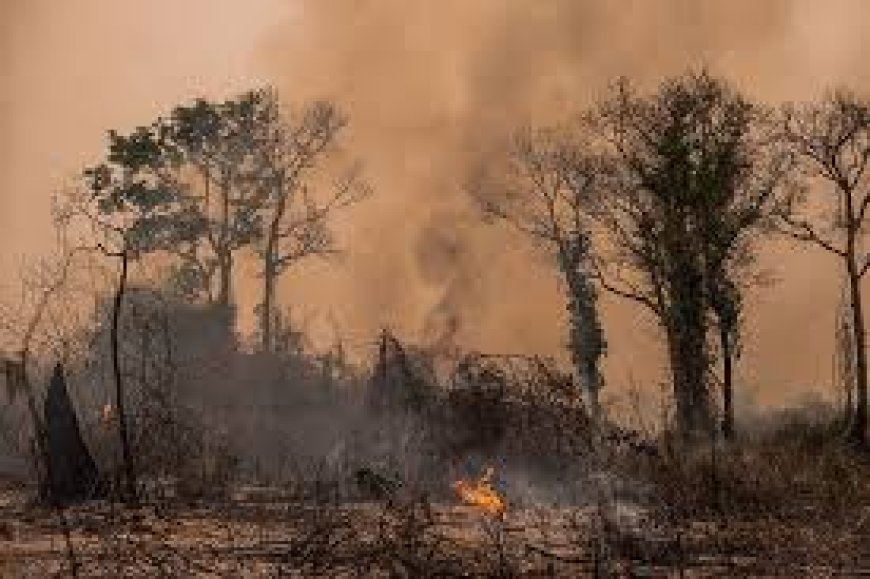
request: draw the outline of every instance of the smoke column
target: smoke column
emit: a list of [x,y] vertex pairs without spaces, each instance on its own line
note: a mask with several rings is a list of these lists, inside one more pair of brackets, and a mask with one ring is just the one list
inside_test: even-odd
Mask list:
[[[403,338],[491,351],[562,355],[565,338],[563,301],[549,260],[502,227],[482,225],[462,184],[516,126],[556,122],[594,101],[618,75],[628,75],[647,88],[687,67],[706,65],[764,103],[813,98],[828,86],[842,82],[860,90],[869,88],[870,6],[858,0],[820,2],[797,0],[695,2],[691,0],[610,2],[463,0],[418,1],[378,0],[255,2],[210,1],[129,3],[95,0],[67,3],[9,0],[1,7],[0,196],[0,264],[14,268],[17,257],[48,245],[47,202],[53,186],[99,153],[106,128],[128,129],[195,95],[219,97],[271,81],[292,104],[316,97],[334,98],[352,119],[345,152],[365,160],[377,196],[343,216],[335,225],[347,254],[337,263],[313,262],[289,274],[282,280],[281,300],[312,320],[334,318],[351,345],[363,353],[382,325],[393,329]],[[754,295],[745,354],[739,365],[742,383],[757,386],[761,401],[777,402],[830,380],[833,312],[840,288],[837,273],[826,256],[776,243],[766,258],[781,282]],[[663,367],[656,330],[635,306],[605,298],[605,327],[610,347],[605,373],[618,388],[630,379],[653,392]],[[257,290],[254,277],[243,277],[239,293],[248,327]]]

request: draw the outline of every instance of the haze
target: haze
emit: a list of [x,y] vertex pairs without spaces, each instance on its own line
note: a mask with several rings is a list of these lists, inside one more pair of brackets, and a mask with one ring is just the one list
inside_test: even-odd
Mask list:
[[[107,128],[127,130],[192,97],[229,95],[265,83],[273,83],[289,103],[322,96],[335,99],[352,119],[346,150],[365,161],[376,195],[336,224],[346,255],[339,261],[314,263],[284,277],[281,298],[321,336],[337,330],[354,350],[365,352],[378,329],[387,325],[409,340],[432,341],[448,334],[459,346],[497,352],[524,352],[563,356],[563,302],[547,260],[501,228],[482,224],[462,188],[465,176],[513,127],[559,120],[594,100],[617,75],[628,75],[647,86],[689,67],[707,65],[765,103],[813,98],[837,83],[859,90],[870,89],[870,5],[860,1],[690,1],[557,2],[480,0],[303,2],[289,0],[229,1],[3,0],[0,13],[0,254],[6,295],[14,286],[19,260],[46,251],[52,242],[48,201],[53,191],[100,154]],[[740,364],[739,389],[756,393],[761,403],[780,403],[813,391],[830,391],[834,309],[841,287],[840,275],[825,256],[779,243],[765,258],[780,282],[753,295],[746,350]],[[655,330],[634,306],[605,299],[605,326],[610,347],[606,366],[607,378],[617,389],[633,382],[655,393],[663,365]],[[239,289],[242,328],[250,327],[255,287]]]

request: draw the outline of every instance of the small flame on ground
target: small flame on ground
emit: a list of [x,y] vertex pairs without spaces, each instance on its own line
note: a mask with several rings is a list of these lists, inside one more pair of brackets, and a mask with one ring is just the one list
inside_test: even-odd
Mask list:
[[457,480],[452,485],[453,490],[456,492],[461,501],[468,505],[473,506],[491,515],[502,515],[506,508],[506,503],[502,496],[492,487],[491,481],[494,470],[492,467],[487,467],[476,481]]
[[105,425],[110,424],[114,419],[115,412],[112,403],[107,403],[103,405],[100,414],[100,421]]

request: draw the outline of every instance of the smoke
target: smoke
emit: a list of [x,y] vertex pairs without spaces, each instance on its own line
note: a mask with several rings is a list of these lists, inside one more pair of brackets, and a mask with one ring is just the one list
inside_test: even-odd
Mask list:
[[[345,239],[352,248],[345,271],[316,276],[307,291],[295,282],[287,297],[304,301],[328,286],[349,288],[331,297],[345,305],[346,326],[360,329],[391,325],[407,336],[445,347],[449,345],[550,354],[561,353],[564,342],[564,305],[547,258],[529,250],[512,232],[480,224],[463,185],[468,176],[517,126],[557,122],[598,98],[614,78],[627,74],[646,88],[689,67],[707,66],[730,79],[752,96],[768,102],[809,98],[831,83],[867,84],[860,65],[868,49],[861,41],[867,7],[859,2],[696,2],[681,0],[666,2],[504,2],[499,0],[418,2],[360,0],[355,2],[300,2],[292,19],[278,26],[263,52],[285,97],[293,100],[324,96],[336,99],[350,114],[353,135],[347,146],[365,159],[378,196],[350,216]],[[805,387],[808,381],[827,379],[825,355],[781,368],[796,346],[806,351],[816,345],[795,343],[795,335],[777,328],[784,319],[806,318],[826,337],[827,303],[805,283],[782,284],[770,290],[791,307],[757,312],[761,320],[751,328],[746,379]],[[662,365],[653,328],[630,306],[604,298],[605,324],[611,346],[607,370],[610,380],[623,380],[632,371],[648,383],[659,377]],[[778,249],[774,261],[800,273],[827,271],[813,255],[796,256]],[[830,283],[831,300],[837,284]]]
[[[868,89],[870,6],[860,0],[817,2],[811,0],[649,1],[495,0],[369,0],[236,3],[154,1],[140,6],[93,0],[66,7],[53,2],[3,2],[0,109],[1,263],[49,238],[46,201],[60,180],[100,153],[106,128],[128,129],[193,96],[221,97],[270,79],[292,104],[316,97],[335,98],[352,119],[346,150],[364,160],[377,195],[338,220],[335,228],[348,255],[339,265],[314,262],[285,276],[281,290],[284,303],[319,314],[333,313],[351,348],[369,343],[380,327],[388,326],[405,339],[418,339],[445,347],[467,347],[492,351],[555,354],[565,349],[564,306],[551,263],[507,229],[479,224],[474,204],[462,190],[469,173],[502,145],[503,138],[519,125],[555,123],[598,98],[615,77],[626,74],[649,89],[662,78],[702,64],[731,79],[752,96],[768,102],[811,98],[833,83]],[[834,306],[837,298],[836,272],[825,257],[778,247],[769,254],[782,283],[755,297],[749,340],[741,365],[744,380],[761,384],[761,401],[829,379]],[[605,373],[612,384],[633,373],[643,385],[656,381],[662,369],[655,330],[633,305],[602,299],[609,351]],[[256,297],[256,279],[247,275],[238,288],[243,312],[249,312]]]

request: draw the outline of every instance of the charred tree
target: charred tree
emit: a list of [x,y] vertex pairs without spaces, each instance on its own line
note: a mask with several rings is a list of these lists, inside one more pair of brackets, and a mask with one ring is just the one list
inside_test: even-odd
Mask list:
[[126,500],[133,502],[137,501],[137,494],[136,473],[131,445],[126,412],[126,402],[124,382],[124,375],[121,367],[120,340],[120,322],[128,279],[129,259],[129,249],[125,242],[124,247],[117,253],[111,255],[120,259],[120,266],[119,277],[113,300],[110,335],[112,366],[115,389],[116,404],[118,415],[118,426],[125,477],[124,495]]
[[59,362],[55,366],[48,388],[43,411],[45,430],[47,457],[47,473],[46,498],[54,504],[64,505],[94,498],[98,495],[100,488],[100,479],[97,467],[82,437],[77,416],[69,396],[62,366]]

